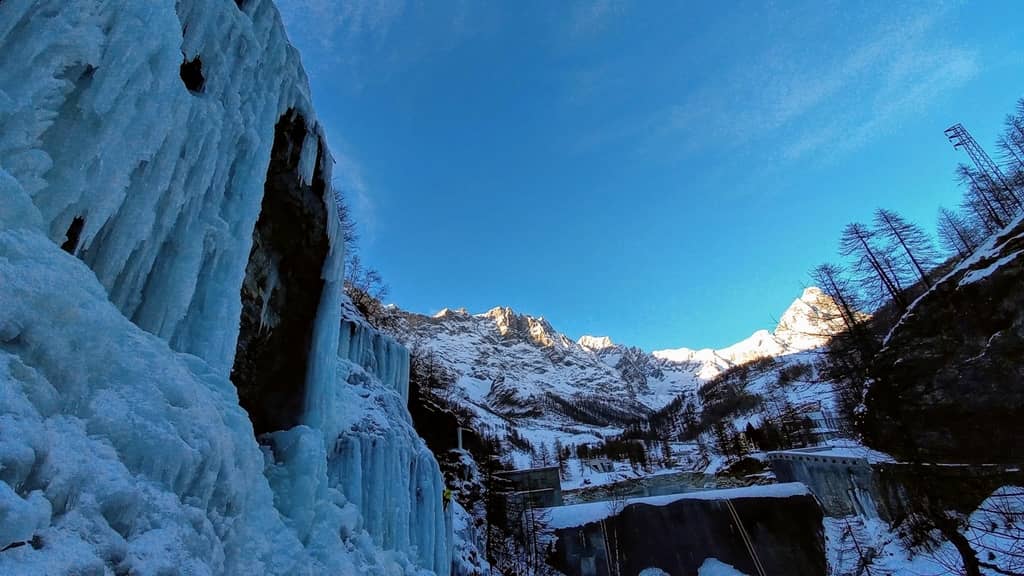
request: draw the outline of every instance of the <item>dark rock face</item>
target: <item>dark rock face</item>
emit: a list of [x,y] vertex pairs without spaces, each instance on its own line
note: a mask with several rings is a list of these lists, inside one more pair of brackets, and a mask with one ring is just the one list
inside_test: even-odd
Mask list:
[[911,513],[926,514],[928,505],[934,505],[944,510],[954,510],[964,514],[971,514],[997,489],[1003,486],[1018,486],[1024,484],[1024,474],[1017,465],[923,465],[900,463],[881,463],[874,466],[875,484],[879,511],[884,511],[884,517],[897,525]]
[[410,383],[410,397],[408,408],[416,431],[424,440],[432,452],[440,459],[449,451],[458,448],[459,429],[462,428],[462,436],[463,448],[476,457],[489,456],[475,431],[463,425],[467,418],[459,416],[451,410],[442,407],[428,398],[420,389],[418,380],[411,378]]
[[670,574],[696,574],[706,558],[715,558],[749,574],[758,574],[752,558],[735,524],[727,502],[731,502],[748,533],[757,556],[767,574],[806,575],[822,576],[827,573],[821,511],[812,495],[784,497],[758,497],[723,500],[682,499],[664,506],[633,504],[605,523],[595,522],[582,527],[558,530],[554,566],[569,576],[584,575],[637,574],[645,568],[656,567]]
[[1019,462],[1024,456],[1024,417],[1024,279],[1024,222],[999,237],[993,254],[946,279],[925,295],[894,329],[886,347],[879,355],[874,366],[875,381],[866,398],[865,436],[872,445],[907,460],[922,461],[980,463]]
[[663,377],[663,372],[657,365],[652,356],[635,347],[621,347],[621,357],[615,366],[624,380],[633,386],[634,391],[643,392],[649,391],[648,378],[659,379]]
[[304,184],[299,177],[299,162],[307,131],[304,119],[291,110],[278,121],[267,175],[261,213],[253,232],[253,244],[241,291],[242,309],[236,355],[231,377],[238,390],[241,405],[249,414],[256,434],[290,428],[298,424],[304,407],[306,373],[315,320],[323,287],[322,268],[328,253],[327,212],[322,198],[326,187],[321,168],[322,157],[318,156],[312,184]]

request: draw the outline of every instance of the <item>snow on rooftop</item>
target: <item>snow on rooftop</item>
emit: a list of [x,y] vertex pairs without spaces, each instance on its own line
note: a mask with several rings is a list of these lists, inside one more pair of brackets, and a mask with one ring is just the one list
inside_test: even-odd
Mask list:
[[869,463],[891,463],[896,461],[893,457],[885,453],[859,445],[848,445],[846,446],[827,446],[777,451],[769,453],[769,455],[787,455],[807,457],[852,458],[866,459]]
[[[681,500],[727,500],[747,498],[785,498],[810,494],[808,489],[803,483],[781,483],[775,484],[716,490],[710,490],[649,497],[630,498],[625,501],[625,506],[640,504],[655,506],[665,506]],[[557,529],[581,526],[607,518],[612,515],[612,504],[608,502],[591,502],[546,509],[550,516],[550,528]]]

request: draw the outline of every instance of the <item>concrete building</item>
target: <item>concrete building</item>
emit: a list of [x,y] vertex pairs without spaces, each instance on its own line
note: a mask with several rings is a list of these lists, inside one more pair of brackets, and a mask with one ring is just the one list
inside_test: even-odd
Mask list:
[[507,491],[517,499],[522,500],[523,504],[535,508],[549,508],[563,505],[560,477],[560,470],[558,466],[535,468],[500,472],[496,474],[508,482]]

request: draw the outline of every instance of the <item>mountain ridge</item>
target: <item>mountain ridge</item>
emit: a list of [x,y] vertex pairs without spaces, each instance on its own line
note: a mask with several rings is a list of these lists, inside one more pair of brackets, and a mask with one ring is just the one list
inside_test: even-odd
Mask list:
[[[649,352],[637,347],[615,342],[611,337],[586,335],[574,340],[557,330],[543,317],[520,313],[504,305],[476,314],[460,309],[446,308],[431,316],[400,310],[397,337],[417,355],[430,358],[431,365],[441,366],[452,382],[449,396],[475,414],[476,422],[500,437],[513,428],[531,438],[552,444],[556,436],[564,442],[587,443],[601,440],[598,435],[616,434],[628,420],[655,412],[683,394],[694,394],[701,385],[729,368],[765,356],[775,357],[815,349],[827,342],[827,333],[836,327],[835,304],[817,288],[808,288],[786,309],[774,331],[760,330],[726,348],[696,350],[685,348]],[[581,405],[587,414],[578,412]]]

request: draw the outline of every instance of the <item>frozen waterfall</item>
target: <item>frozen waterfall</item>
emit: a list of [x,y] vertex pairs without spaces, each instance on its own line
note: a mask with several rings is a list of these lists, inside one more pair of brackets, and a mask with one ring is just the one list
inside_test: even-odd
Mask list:
[[341,290],[343,252],[330,183],[333,164],[312,106],[305,74],[271,1],[3,0],[0,4],[0,368],[0,573],[378,574],[449,573],[451,533],[442,502],[442,479],[435,460],[413,429],[407,412],[409,352],[349,314]]

